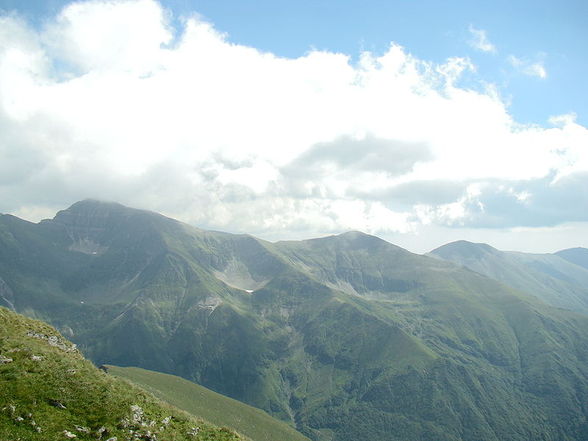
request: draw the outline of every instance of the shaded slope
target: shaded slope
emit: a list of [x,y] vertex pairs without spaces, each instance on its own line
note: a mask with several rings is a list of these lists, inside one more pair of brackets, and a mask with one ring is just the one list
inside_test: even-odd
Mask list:
[[83,358],[76,348],[46,324],[28,319],[0,307],[0,401],[2,405],[0,412],[0,440],[39,440],[46,441],[73,438],[82,440],[111,439],[125,440],[138,439],[155,441],[159,438],[174,440],[208,439],[213,440],[245,440],[231,430],[218,428],[189,416],[149,395],[140,389],[104,374]]

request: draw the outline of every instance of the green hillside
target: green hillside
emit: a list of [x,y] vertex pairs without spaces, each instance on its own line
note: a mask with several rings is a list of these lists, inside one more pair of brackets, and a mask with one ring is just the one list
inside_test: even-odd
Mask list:
[[108,373],[128,380],[147,390],[163,400],[193,415],[197,415],[219,426],[226,426],[234,428],[239,432],[257,441],[309,441],[308,439],[284,423],[273,418],[263,411],[216,393],[196,384],[176,376],[132,367],[119,367],[108,365]]
[[[269,243],[250,236],[203,231],[157,214],[98,201],[83,201],[36,225],[10,216],[0,216],[0,289],[5,304],[27,315],[47,320],[73,341],[96,363],[139,367],[177,375],[266,411],[315,441],[526,441],[530,440],[579,441],[586,438],[588,427],[588,317],[547,305],[536,296],[446,261],[411,253],[375,237],[356,232],[306,241]],[[546,266],[576,280],[584,269],[555,256],[561,266]],[[545,274],[546,260],[519,268],[522,273]],[[575,283],[561,280],[552,293],[565,286],[582,298]]]
[[237,441],[246,439],[228,429],[215,427],[165,404],[138,388],[103,373],[82,357],[76,347],[66,340],[51,327],[41,322],[28,319],[0,307],[0,440],[6,441],[31,440],[47,441],[68,439],[91,440],[195,440]]

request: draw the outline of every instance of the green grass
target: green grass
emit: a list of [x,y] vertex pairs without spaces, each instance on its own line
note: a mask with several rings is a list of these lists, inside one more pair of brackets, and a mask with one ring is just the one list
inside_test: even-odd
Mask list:
[[257,441],[309,441],[307,438],[286,424],[271,417],[267,413],[255,408],[219,394],[196,384],[176,376],[161,373],[133,367],[120,367],[108,365],[108,372],[118,377],[123,378],[147,390],[163,400],[193,415],[198,415],[215,424],[234,428],[239,432]]
[[81,356],[75,347],[49,326],[41,322],[25,318],[0,306],[0,441],[38,441],[67,440],[68,434],[75,435],[75,440],[106,440],[115,437],[118,441],[129,440],[156,440],[175,441],[186,440],[237,441],[246,439],[230,429],[216,427],[158,400],[152,395],[126,382],[101,372]]

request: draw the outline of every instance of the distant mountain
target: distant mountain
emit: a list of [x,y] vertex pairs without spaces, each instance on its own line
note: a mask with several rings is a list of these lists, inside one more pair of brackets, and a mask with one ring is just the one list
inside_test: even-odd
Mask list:
[[[76,343],[95,363],[136,366],[177,375],[263,409],[317,441],[396,440],[467,441],[580,440],[588,436],[586,399],[588,395],[588,316],[555,308],[536,299],[537,292],[516,289],[450,262],[411,253],[375,237],[356,232],[307,241],[270,243],[250,236],[203,231],[157,214],[99,201],[83,201],[36,225],[11,216],[0,216],[0,273],[3,301],[16,310],[51,322]],[[574,291],[584,269],[555,256],[563,265],[555,268],[569,279],[559,279],[582,306],[582,291]],[[543,292],[558,300],[556,289]]]
[[154,398],[143,390],[103,373],[82,357],[77,349],[48,325],[24,317],[0,307],[0,429],[0,440],[42,441],[75,439],[86,440],[136,440],[155,441],[159,439],[182,440],[205,439],[213,441],[246,441],[232,430],[218,428],[195,418]]
[[[588,313],[588,269],[577,265],[572,259],[581,260],[582,253],[569,250],[553,254],[533,254],[529,253],[500,251],[486,244],[481,244],[464,241],[458,241],[442,246],[432,251],[428,254],[458,264],[532,295],[551,305],[579,312]],[[573,256],[567,260],[564,256]]]
[[579,247],[577,248],[572,248],[560,251],[555,254],[561,257],[566,260],[582,267],[588,269],[588,249]]

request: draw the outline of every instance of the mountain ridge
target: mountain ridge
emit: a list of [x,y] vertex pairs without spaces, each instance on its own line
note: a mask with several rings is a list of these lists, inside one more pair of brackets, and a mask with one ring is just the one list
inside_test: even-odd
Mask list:
[[561,257],[584,268],[588,269],[588,249],[581,247],[577,247],[575,248],[571,248],[559,251],[554,253]]
[[501,251],[486,244],[477,244],[465,241],[457,241],[439,247],[429,253],[431,256],[458,264],[535,296],[551,305],[588,313],[588,269],[562,257],[560,252],[549,254],[527,253],[512,251]]
[[134,366],[175,374],[258,407],[294,426],[315,441],[349,441],[358,439],[447,441],[555,439],[569,441],[578,439],[586,423],[586,410],[580,404],[588,389],[588,317],[551,307],[524,291],[446,261],[412,253],[376,237],[356,232],[303,241],[268,242],[246,235],[204,231],[161,216],[119,206],[95,219],[90,214],[97,202],[86,202],[86,217],[80,216],[73,231],[58,222],[26,223],[0,221],[0,276],[13,292],[15,309],[47,320],[69,334],[95,363]]

